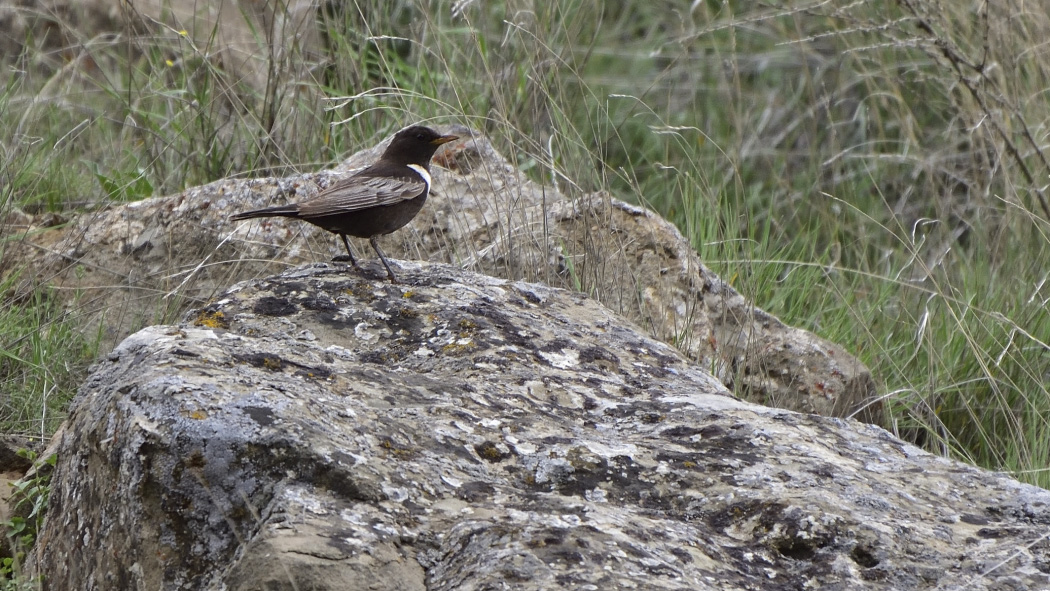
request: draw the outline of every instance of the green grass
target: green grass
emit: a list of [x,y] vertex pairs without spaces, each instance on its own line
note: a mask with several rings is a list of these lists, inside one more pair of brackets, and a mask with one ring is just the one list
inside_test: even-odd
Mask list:
[[[0,387],[4,395],[0,402],[0,416],[3,433],[18,433],[45,442],[63,420],[69,398],[85,375],[87,364],[95,356],[97,339],[83,332],[74,319],[65,318],[60,304],[47,290],[37,290],[18,298],[9,297],[0,311],[0,334],[4,340],[0,352]],[[12,289],[19,277],[17,273],[11,275],[0,287],[0,293],[12,294]]]
[[[360,11],[328,12],[316,50],[300,44],[283,53],[266,49],[282,32],[254,24],[247,28],[258,42],[254,81],[214,50],[215,32],[196,35],[156,24],[122,28],[122,36],[87,36],[54,47],[36,36],[18,59],[8,60],[0,105],[0,207],[34,212],[82,209],[173,192],[230,175],[255,176],[321,168],[412,121],[460,122],[484,131],[515,165],[572,196],[600,189],[653,208],[675,222],[710,266],[756,303],[785,320],[840,343],[870,366],[884,397],[892,430],[922,446],[1046,486],[1050,321],[1047,310],[1048,217],[1041,189],[1050,170],[1041,143],[1050,120],[1050,59],[1046,47],[1049,1],[956,7],[955,3],[837,2],[805,10],[770,3],[570,0],[525,5],[511,0],[466,4],[454,15],[451,3],[359,2]],[[0,322],[4,428],[38,433],[52,429],[93,351],[91,338],[76,336],[77,319],[64,316],[43,292],[7,299]]]

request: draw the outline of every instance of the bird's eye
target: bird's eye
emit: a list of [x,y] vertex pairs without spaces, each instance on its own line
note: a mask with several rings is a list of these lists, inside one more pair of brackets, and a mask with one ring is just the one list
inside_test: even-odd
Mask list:
[[426,139],[425,134],[421,133],[418,133],[415,137],[419,140],[424,140]]

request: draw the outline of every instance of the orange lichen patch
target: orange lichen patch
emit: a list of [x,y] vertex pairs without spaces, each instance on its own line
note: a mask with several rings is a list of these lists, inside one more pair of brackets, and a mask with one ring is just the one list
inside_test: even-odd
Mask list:
[[222,311],[213,311],[204,309],[200,311],[194,321],[195,326],[202,326],[210,328],[228,329],[230,325],[229,321]]

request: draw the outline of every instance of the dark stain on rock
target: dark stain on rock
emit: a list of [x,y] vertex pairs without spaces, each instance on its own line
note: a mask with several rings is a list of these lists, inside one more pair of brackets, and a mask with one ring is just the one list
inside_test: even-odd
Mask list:
[[526,546],[532,548],[544,548],[544,547],[560,545],[565,542],[565,533],[563,532],[550,531],[545,535],[535,537],[525,543]]
[[632,376],[625,379],[626,384],[633,390],[637,391],[642,392],[649,390],[651,383],[650,381],[641,379],[641,378]]
[[555,562],[560,562],[571,565],[584,564],[586,561],[583,554],[576,550],[568,548],[560,548],[551,552],[547,553]]
[[475,317],[474,321],[481,330],[491,327],[499,332],[502,337],[508,344],[527,350],[535,350],[534,340],[538,335],[520,328],[492,303],[484,300],[477,300],[468,305],[460,307],[459,310]]
[[560,352],[567,349],[574,349],[573,343],[566,339],[555,339],[555,340],[545,344],[538,348],[538,351],[545,352]]
[[351,556],[357,553],[359,550],[358,546],[350,543],[346,540],[356,540],[360,533],[350,529],[340,529],[331,532],[324,537],[326,545],[337,551],[344,556]]
[[[636,545],[631,543],[622,543],[617,546],[628,554],[640,559],[651,559],[652,557],[651,553]],[[635,530],[639,533],[644,533],[639,530]]]
[[625,402],[605,409],[603,413],[606,416],[622,418],[634,417],[641,422],[647,424],[657,424],[665,421],[667,417],[665,413],[669,411],[667,405],[663,405],[646,401],[638,402]]
[[495,354],[499,356],[477,356],[475,359],[475,365],[484,364],[490,364],[499,370],[504,370],[512,366],[520,360],[520,355],[514,351],[506,350],[501,350]]
[[523,298],[529,302],[533,304],[539,304],[543,301],[538,295],[531,291],[519,289],[515,289],[516,293]]
[[288,316],[294,314],[298,311],[298,307],[287,299],[270,296],[266,296],[258,299],[253,306],[253,312],[260,315],[271,316]]
[[811,468],[807,468],[805,471],[824,480],[832,481],[839,472],[839,470],[833,465],[825,463],[822,463],[817,466]]
[[775,535],[767,542],[781,557],[794,561],[814,562],[820,552],[834,543],[834,533],[823,530],[815,530],[810,527],[809,515],[798,508],[788,508],[769,503],[760,513],[758,531],[762,533],[769,532]]
[[664,430],[659,433],[660,436],[672,439],[683,439],[692,437],[701,433],[702,429],[697,427],[682,425],[678,425]]
[[516,307],[521,308],[527,308],[531,305],[525,300],[521,298],[511,297],[507,297],[507,303]]
[[783,557],[798,561],[811,561],[817,552],[813,540],[796,537],[785,537],[777,540],[772,547]]
[[670,551],[679,561],[685,564],[691,564],[694,560],[691,554],[687,551],[681,548],[672,548]]
[[687,453],[664,450],[657,454],[654,458],[658,461],[667,463],[676,468],[683,469],[694,470],[703,466],[701,454],[693,453]]
[[624,385],[619,388],[621,393],[624,398],[634,398],[639,396],[643,394],[639,389],[629,385]]
[[614,457],[610,460],[592,453],[585,448],[574,448],[565,456],[572,469],[552,477],[554,488],[560,494],[584,498],[587,493],[601,487],[605,491],[607,499],[613,502],[636,502],[644,497],[651,500],[658,497],[650,484],[640,480],[641,468],[628,456],[622,455]]
[[673,356],[660,353],[653,350],[652,348],[641,343],[637,343],[633,346],[629,347],[629,351],[638,357],[643,359],[647,357],[651,358],[656,364],[646,364],[643,368],[648,372],[657,377],[663,377],[667,375],[667,371],[663,368],[674,367],[680,365],[680,360]]
[[669,372],[661,366],[659,366],[647,363],[643,363],[636,366],[643,371],[649,376],[662,379],[668,377]]
[[495,488],[492,484],[482,481],[471,481],[463,484],[455,491],[457,497],[468,502],[477,502],[484,501],[491,498],[495,493]]
[[371,303],[377,298],[373,290],[373,284],[361,278],[355,278],[350,280],[326,285],[323,288],[336,299],[345,298],[352,298],[363,304]]
[[374,304],[373,308],[382,315],[368,319],[373,323],[384,322],[394,334],[404,331],[411,338],[417,338],[424,330],[424,321],[420,317],[420,312],[416,307],[406,306],[401,302],[388,299],[382,299]]
[[620,359],[614,354],[603,348],[597,346],[593,346],[582,349],[579,353],[579,358],[582,363],[595,365],[604,370],[611,371],[619,367],[620,363]]
[[350,310],[341,308],[337,303],[335,309],[331,310],[321,310],[315,311],[313,318],[325,326],[336,329],[344,329],[355,326],[366,319],[364,313],[359,311],[349,314],[345,314]]
[[309,366],[285,359],[278,355],[270,353],[252,353],[248,354],[235,354],[234,359],[248,364],[258,368],[273,371],[281,371],[290,367],[297,369],[294,375],[314,379],[326,379],[332,375],[332,371],[322,366],[315,367]]
[[259,406],[246,406],[241,409],[250,418],[257,423],[263,426],[269,426],[275,423],[275,414],[271,408]]
[[306,297],[298,302],[306,309],[321,312],[331,312],[338,311],[339,307],[336,302],[326,295],[323,294]]
[[235,354],[234,359],[238,361],[243,362],[258,368],[274,371],[280,371],[285,367],[286,361],[277,355],[266,353],[251,353],[247,354]]
[[859,544],[850,551],[850,557],[855,563],[864,568],[871,568],[877,566],[880,562],[875,553],[874,549],[864,544]]
[[772,503],[755,500],[748,500],[724,506],[721,510],[707,515],[705,520],[711,527],[722,530],[751,519],[760,514],[766,515],[773,514],[783,520],[782,513],[786,506],[781,503]]
[[394,350],[387,348],[377,350],[369,351],[359,354],[358,359],[363,363],[367,363],[381,365],[398,362],[405,357],[405,352]]
[[187,458],[185,464],[188,468],[200,469],[206,466],[207,462],[204,456],[200,450],[194,450]]
[[539,441],[544,445],[551,446],[560,445],[558,444],[567,445],[572,443],[576,440],[570,437],[556,436],[553,435],[544,437]]
[[709,439],[712,438],[724,437],[727,432],[721,425],[709,425],[702,428],[699,433],[701,437]]
[[483,442],[475,445],[474,449],[478,456],[482,459],[492,463],[498,463],[511,456],[511,454],[503,452],[496,444],[488,441]]
[[304,283],[300,281],[292,281],[283,281],[271,282],[270,289],[273,293],[280,296],[285,296],[310,291],[310,288]]
[[314,470],[313,475],[304,480],[333,492],[347,500],[374,503],[386,500],[386,496],[377,484],[364,479],[355,478],[346,472],[345,468],[324,463],[318,463],[313,466]]
[[962,514],[960,517],[960,521],[972,525],[988,525],[990,522],[990,520],[984,517],[979,515],[969,514]]
[[710,463],[709,467],[714,468],[720,466],[729,471],[733,471],[730,466],[717,460],[732,460],[750,465],[760,460],[754,452],[751,430],[745,429],[735,429],[727,431],[722,426],[708,426],[699,428],[690,426],[680,425],[661,431],[660,435],[678,444],[710,455],[715,462]]

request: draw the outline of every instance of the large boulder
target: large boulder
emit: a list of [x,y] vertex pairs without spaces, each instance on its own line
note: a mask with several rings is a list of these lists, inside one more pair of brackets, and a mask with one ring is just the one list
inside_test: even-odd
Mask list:
[[85,383],[60,438],[49,511],[29,566],[53,590],[444,589],[846,589],[1033,590],[1050,588],[1050,492],[926,453],[868,424],[761,407],[735,399],[713,375],[596,302],[578,293],[480,275],[453,266],[401,263],[402,286],[384,282],[377,261],[368,262],[364,278],[342,264],[317,264],[237,285],[177,325],[148,327],[123,341]]
[[[795,410],[878,422],[880,411],[870,370],[841,347],[804,330],[791,327],[753,305],[703,265],[694,249],[672,224],[652,212],[600,193],[569,199],[554,187],[534,183],[497,153],[487,139],[464,127],[441,128],[464,138],[443,148],[434,159],[434,194],[412,225],[382,240],[389,256],[451,263],[506,279],[536,281],[583,292],[643,327],[652,337],[674,344],[691,359],[712,370],[726,386],[756,402]],[[278,272],[289,265],[328,259],[342,252],[342,245],[332,234],[295,220],[270,219],[232,224],[226,218],[237,211],[309,198],[344,175],[375,160],[386,142],[354,155],[335,170],[283,178],[229,179],[187,190],[182,194],[115,206],[82,215],[70,224],[46,232],[26,223],[21,242],[9,241],[7,269],[17,269],[21,261],[32,261],[32,269],[24,275],[27,292],[43,283],[63,287],[56,296],[76,295],[68,301],[77,314],[94,314],[112,345],[136,329],[181,312],[188,305],[203,305],[237,280]],[[366,244],[358,252],[372,254]]]

